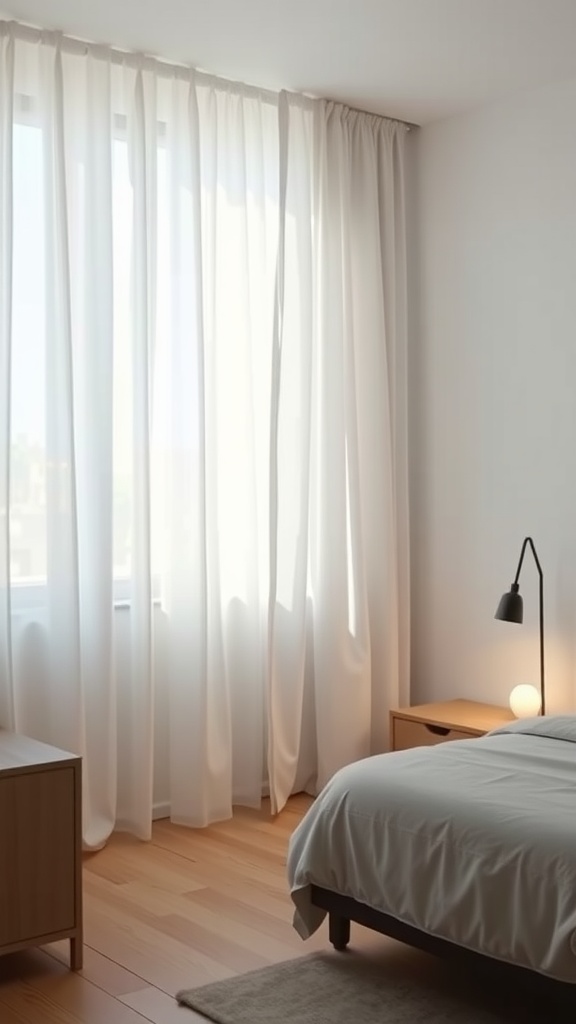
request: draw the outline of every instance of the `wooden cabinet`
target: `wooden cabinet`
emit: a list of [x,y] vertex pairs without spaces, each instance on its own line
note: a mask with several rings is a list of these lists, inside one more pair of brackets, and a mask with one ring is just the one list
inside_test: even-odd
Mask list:
[[390,711],[390,738],[392,750],[402,750],[420,746],[432,745],[452,740],[467,739],[484,735],[491,730],[514,720],[514,716],[510,710],[504,707],[460,699],[449,701],[396,709]]
[[82,967],[81,798],[81,758],[20,735],[0,730],[0,954],[65,938],[70,938],[70,962],[73,969]]

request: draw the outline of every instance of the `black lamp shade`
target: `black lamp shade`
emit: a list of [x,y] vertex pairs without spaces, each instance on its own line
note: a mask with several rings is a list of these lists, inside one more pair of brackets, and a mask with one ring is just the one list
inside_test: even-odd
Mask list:
[[504,594],[500,600],[495,616],[496,619],[512,622],[523,623],[523,599],[518,590],[517,584],[514,590],[514,584],[512,588],[509,592]]

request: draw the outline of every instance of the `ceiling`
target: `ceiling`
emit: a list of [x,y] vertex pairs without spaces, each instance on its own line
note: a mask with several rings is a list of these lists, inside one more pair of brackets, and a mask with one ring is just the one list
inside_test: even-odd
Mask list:
[[452,115],[511,94],[576,76],[576,0],[0,0],[4,16],[96,41],[157,55],[229,78],[277,90],[283,88],[338,100],[359,108],[421,124]]

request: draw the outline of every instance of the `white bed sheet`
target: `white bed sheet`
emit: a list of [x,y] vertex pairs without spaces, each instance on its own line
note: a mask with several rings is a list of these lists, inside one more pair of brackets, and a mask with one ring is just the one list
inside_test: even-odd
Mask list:
[[295,909],[294,926],[304,938],[315,932],[326,913],[310,903],[311,884],[346,895],[429,933],[490,956],[521,965],[564,981],[576,983],[576,716],[556,716],[515,722],[484,737],[375,756],[353,764],[337,773],[315,801],[291,838],[286,868]]

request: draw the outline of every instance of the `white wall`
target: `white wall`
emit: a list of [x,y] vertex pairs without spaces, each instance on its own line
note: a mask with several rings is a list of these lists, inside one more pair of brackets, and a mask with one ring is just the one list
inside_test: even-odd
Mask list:
[[412,702],[461,696],[505,704],[512,684],[538,680],[537,572],[527,554],[520,582],[526,606],[523,627],[493,620],[497,601],[512,581],[524,536],[532,534],[544,569],[547,688],[550,711],[576,710],[576,80],[532,93],[421,129],[410,138],[414,166],[411,286],[411,467],[413,635]]

